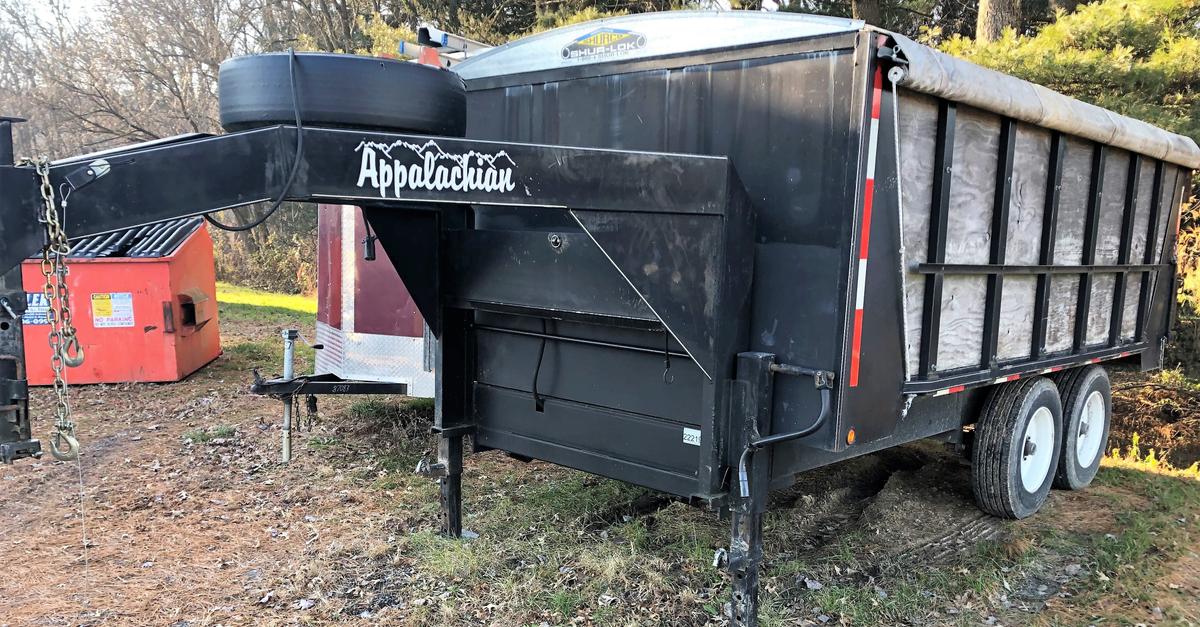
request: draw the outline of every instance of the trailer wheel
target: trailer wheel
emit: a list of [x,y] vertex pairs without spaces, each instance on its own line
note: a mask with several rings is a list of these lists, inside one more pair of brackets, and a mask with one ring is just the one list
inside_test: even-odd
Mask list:
[[1062,439],[1062,407],[1057,387],[1048,379],[1037,377],[997,386],[991,392],[976,425],[972,461],[972,487],[978,506],[985,512],[1000,517],[1018,519],[1028,517],[1037,511],[1045,501],[1054,480]]
[[[465,130],[465,87],[458,74],[430,66],[381,58],[327,53],[296,53],[296,86],[301,120],[306,125],[404,131],[461,137]],[[289,55],[285,53],[268,53],[236,57],[220,64],[218,82],[220,121],[227,132],[295,122],[289,67]]]
[[1069,371],[1067,375],[1060,378],[1058,384],[1063,404],[1063,444],[1054,484],[1055,488],[1075,490],[1083,489],[1089,485],[1097,473],[1108,439],[1112,405],[1110,380],[1104,368],[1097,364]]

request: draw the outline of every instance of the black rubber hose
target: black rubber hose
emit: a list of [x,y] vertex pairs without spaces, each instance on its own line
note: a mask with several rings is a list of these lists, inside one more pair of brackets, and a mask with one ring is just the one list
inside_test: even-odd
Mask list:
[[288,177],[278,197],[267,211],[259,218],[247,224],[241,225],[227,225],[218,221],[210,214],[203,215],[206,221],[219,229],[234,232],[240,232],[247,231],[262,224],[274,214],[282,204],[287,196],[298,173],[303,155],[303,131],[296,77],[296,56],[293,48],[289,48],[289,78],[297,137],[294,161]]

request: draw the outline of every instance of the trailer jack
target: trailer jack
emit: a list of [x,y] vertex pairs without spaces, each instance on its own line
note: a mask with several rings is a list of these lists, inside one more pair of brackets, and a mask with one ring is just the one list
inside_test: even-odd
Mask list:
[[[738,354],[736,390],[731,407],[745,418],[740,433],[733,434],[731,451],[741,450],[738,466],[738,496],[732,500],[730,548],[727,553],[727,561],[732,583],[731,622],[736,627],[757,627],[759,574],[762,558],[762,519],[769,491],[771,448],[778,444],[799,439],[817,432],[826,422],[831,412],[831,401],[834,373],[801,366],[775,363],[773,354],[752,352]],[[771,427],[774,374],[811,377],[820,395],[820,409],[816,418],[803,429],[766,436]],[[719,552],[713,561],[719,564],[723,557]]]

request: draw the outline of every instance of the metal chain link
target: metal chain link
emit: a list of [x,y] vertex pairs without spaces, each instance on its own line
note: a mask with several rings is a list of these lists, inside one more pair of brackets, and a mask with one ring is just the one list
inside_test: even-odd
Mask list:
[[84,351],[78,339],[72,318],[66,258],[70,251],[70,245],[58,213],[50,174],[49,161],[44,157],[30,161],[40,179],[40,191],[44,205],[44,212],[39,218],[46,230],[46,244],[43,248],[40,269],[44,279],[43,294],[47,302],[47,316],[50,327],[48,342],[51,349],[50,361],[52,370],[56,420],[50,448],[53,456],[63,462],[78,459],[80,446],[75,438],[68,393],[68,386],[64,373],[65,367],[77,367],[84,362]]

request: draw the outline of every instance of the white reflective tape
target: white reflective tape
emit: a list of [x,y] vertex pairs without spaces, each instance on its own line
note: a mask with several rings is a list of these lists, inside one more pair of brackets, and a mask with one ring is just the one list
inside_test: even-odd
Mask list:
[[860,310],[864,308],[866,271],[867,263],[867,259],[859,259],[858,264],[856,300],[855,309]]
[[867,180],[875,180],[876,157],[879,122],[878,118],[872,118],[870,122],[868,151],[867,164]]

